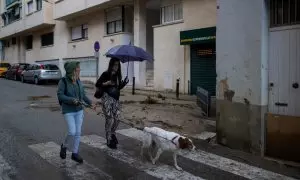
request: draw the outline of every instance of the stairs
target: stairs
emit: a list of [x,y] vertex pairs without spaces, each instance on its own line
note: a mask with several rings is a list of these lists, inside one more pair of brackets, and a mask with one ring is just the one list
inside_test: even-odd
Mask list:
[[147,69],[146,72],[146,87],[153,87],[154,85],[154,70],[152,69]]

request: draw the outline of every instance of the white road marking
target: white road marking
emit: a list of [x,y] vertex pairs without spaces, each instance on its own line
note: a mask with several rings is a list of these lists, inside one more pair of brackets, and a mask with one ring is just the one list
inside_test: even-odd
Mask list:
[[49,143],[45,143],[30,145],[29,146],[33,151],[37,153],[44,159],[54,166],[66,172],[68,176],[75,180],[84,180],[88,179],[90,180],[105,179],[110,180],[113,178],[112,177],[92,165],[89,164],[85,162],[83,164],[79,164],[70,159],[71,153],[67,151],[67,157],[64,161],[59,157],[60,147],[59,145],[53,142],[47,142]]
[[8,164],[2,155],[0,155],[0,180],[9,180],[12,178],[9,178],[9,175],[15,174],[15,169]]
[[[178,154],[180,155],[191,160],[216,168],[229,172],[236,175],[244,177],[250,179],[268,180],[272,179],[277,180],[296,180],[296,179],[289,177],[273,172],[239,162],[234,160],[219,156],[214,154],[199,150],[193,152],[182,151]],[[132,128],[128,128],[130,129],[126,129],[118,130],[117,133],[137,140],[141,140],[140,139],[143,133],[142,131]]]
[[[187,172],[183,171],[179,171],[174,168],[174,167],[166,165],[162,165],[158,164],[154,165],[148,162],[142,162],[140,159],[132,157],[129,155],[119,150],[120,146],[118,149],[114,150],[109,149],[106,145],[106,140],[103,138],[99,136],[95,135],[90,135],[88,136],[84,136],[81,138],[81,142],[98,149],[106,153],[110,156],[120,161],[128,164],[133,167],[138,169],[152,176],[159,178],[173,179],[190,180],[205,180],[203,179],[195,176]],[[146,155],[146,150],[145,153]]]

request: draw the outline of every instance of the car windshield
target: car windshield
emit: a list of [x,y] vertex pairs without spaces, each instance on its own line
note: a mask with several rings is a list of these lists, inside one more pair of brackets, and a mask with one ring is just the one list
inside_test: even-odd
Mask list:
[[3,67],[1,68],[6,67],[4,68],[10,67],[10,64],[8,63],[0,63],[0,67]]
[[58,66],[50,64],[48,64],[44,66],[44,69],[47,70],[59,70]]

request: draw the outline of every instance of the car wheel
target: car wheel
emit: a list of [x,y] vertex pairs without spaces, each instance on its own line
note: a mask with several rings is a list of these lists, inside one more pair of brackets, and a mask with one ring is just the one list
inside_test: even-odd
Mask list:
[[34,84],[37,85],[39,84],[39,81],[38,77],[35,77],[34,80]]
[[21,76],[21,82],[24,83],[25,83],[24,76]]

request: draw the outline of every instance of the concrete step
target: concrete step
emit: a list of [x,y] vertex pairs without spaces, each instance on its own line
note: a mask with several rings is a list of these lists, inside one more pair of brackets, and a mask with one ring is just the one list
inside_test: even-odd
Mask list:
[[154,86],[154,80],[152,79],[146,79],[146,86],[150,87],[148,86]]

